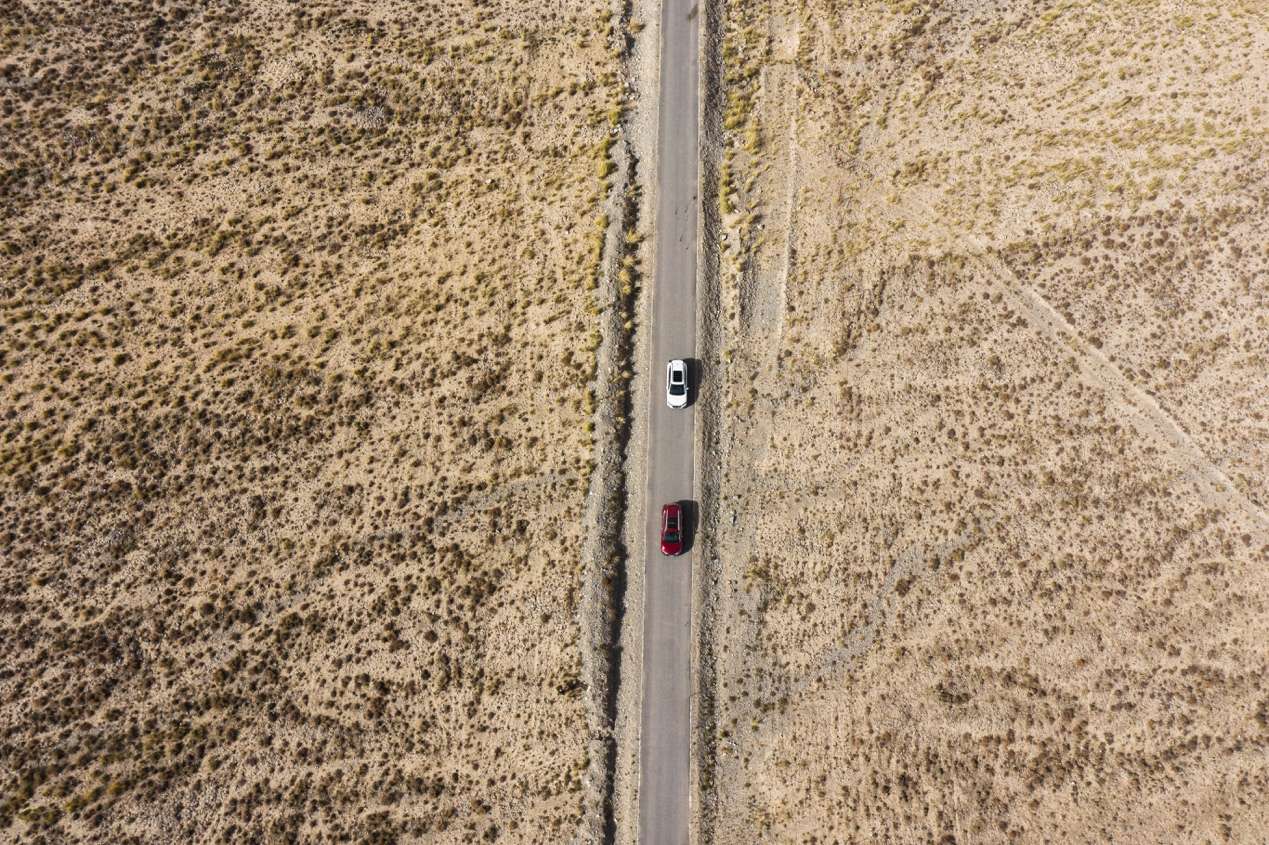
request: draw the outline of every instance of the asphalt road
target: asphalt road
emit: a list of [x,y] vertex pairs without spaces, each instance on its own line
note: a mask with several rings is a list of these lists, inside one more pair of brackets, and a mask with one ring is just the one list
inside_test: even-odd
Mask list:
[[[698,180],[698,20],[696,0],[662,0],[657,199],[655,226],[656,263],[651,306],[649,428],[646,515],[639,809],[639,841],[648,845],[686,845],[689,838],[689,763],[692,552],[666,559],[659,552],[660,510],[665,502],[693,500],[694,409],[670,410],[665,401],[665,363],[672,358],[695,359]],[[695,401],[697,369],[690,365],[690,400]]]

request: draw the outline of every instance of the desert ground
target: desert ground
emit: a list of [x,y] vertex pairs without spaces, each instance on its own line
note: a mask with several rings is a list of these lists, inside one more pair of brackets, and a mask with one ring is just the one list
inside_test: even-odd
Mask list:
[[717,90],[720,326],[716,393],[718,516],[707,554],[703,841],[714,843],[1264,842],[1269,830],[1269,425],[1269,9],[1253,2],[1023,3],[774,1],[722,2]]
[[6,3],[0,64],[0,244],[5,258],[0,289],[0,653],[0,841],[32,843],[569,841],[589,824],[592,720],[582,675],[583,508],[593,464],[599,258],[620,93],[606,3],[177,2]]

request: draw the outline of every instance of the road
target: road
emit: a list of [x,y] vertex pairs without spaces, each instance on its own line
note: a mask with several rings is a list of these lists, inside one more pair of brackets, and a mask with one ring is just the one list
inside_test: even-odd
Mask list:
[[[691,601],[692,553],[668,560],[659,553],[660,506],[671,501],[693,500],[693,409],[669,410],[665,400],[665,362],[672,358],[695,358],[698,185],[698,18],[696,0],[662,0],[656,221],[655,226],[656,264],[652,292],[648,374],[650,383],[646,515],[639,808],[639,841],[648,845],[686,845],[689,838],[690,778]],[[698,376],[695,366],[688,373]]]

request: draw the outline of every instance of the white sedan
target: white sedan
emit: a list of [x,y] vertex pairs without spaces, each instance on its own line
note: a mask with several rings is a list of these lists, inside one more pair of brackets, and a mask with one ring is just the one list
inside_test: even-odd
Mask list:
[[679,358],[668,362],[666,381],[667,403],[670,408],[682,408],[686,407],[688,400],[687,367],[685,362]]

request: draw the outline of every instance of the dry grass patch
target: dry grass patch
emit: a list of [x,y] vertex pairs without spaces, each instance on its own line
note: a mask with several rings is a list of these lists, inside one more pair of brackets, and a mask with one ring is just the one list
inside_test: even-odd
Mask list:
[[13,11],[0,28],[0,118],[3,277],[0,281],[0,374],[7,402],[0,428],[1,617],[0,836],[22,842],[111,841],[564,841],[575,834],[583,812],[587,736],[577,628],[582,503],[592,455],[586,390],[594,372],[595,219],[605,190],[594,165],[618,91],[605,4],[533,8],[510,4],[129,3],[58,9],[43,3]]
[[1254,841],[1269,822],[1257,797],[1268,785],[1264,630],[1269,491],[1269,371],[1263,353],[1269,257],[1255,234],[1269,223],[1264,121],[1264,12],[1251,4],[1023,4],[775,2],[725,8],[723,345],[722,488],[711,786],[705,821],[714,842]]

